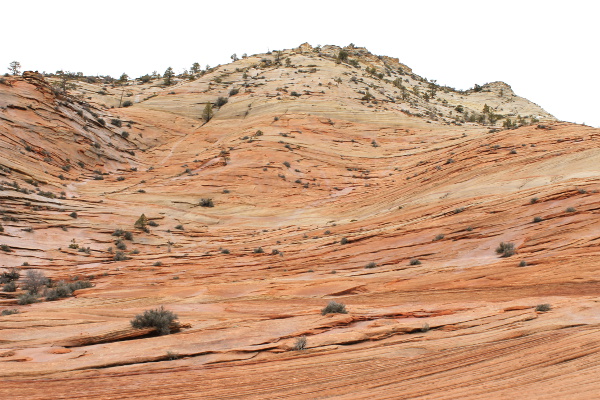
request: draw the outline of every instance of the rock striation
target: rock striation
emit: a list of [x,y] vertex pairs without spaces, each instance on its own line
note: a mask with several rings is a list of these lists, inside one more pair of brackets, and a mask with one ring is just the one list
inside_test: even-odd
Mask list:
[[[528,398],[597,398],[600,367],[599,290],[600,129],[558,121],[538,106],[516,95],[506,83],[494,82],[461,92],[425,80],[395,58],[374,56],[364,48],[302,45],[295,49],[250,56],[190,77],[179,77],[167,88],[160,79],[116,85],[75,80],[63,91],[58,78],[31,73],[5,79],[0,88],[0,274],[19,269],[15,291],[0,291],[0,394],[10,398],[120,399],[411,398],[437,399]],[[161,306],[178,315],[162,337],[152,328],[134,329],[130,322],[138,313]],[[39,291],[37,302],[22,305],[30,269],[42,272],[54,282]],[[347,313],[321,313],[330,300],[345,305]],[[49,292],[71,282],[73,292],[55,300]],[[501,242],[513,244],[513,254],[496,251]],[[121,96],[134,104],[118,108]],[[208,104],[213,118],[202,116]]]

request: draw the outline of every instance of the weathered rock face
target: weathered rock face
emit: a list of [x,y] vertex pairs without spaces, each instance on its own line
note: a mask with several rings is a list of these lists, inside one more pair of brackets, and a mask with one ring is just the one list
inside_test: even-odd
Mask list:
[[[511,105],[523,119],[536,107],[499,82],[483,85],[480,91],[458,93],[437,88],[434,103],[414,94],[411,85],[420,82],[405,72],[382,79],[362,71],[367,66],[383,73],[394,60],[363,55],[357,67],[322,56],[303,44],[299,51],[284,51],[278,66],[273,55],[252,56],[218,68],[198,79],[161,89],[157,83],[110,88],[101,97],[91,95],[93,85],[79,82],[71,94],[86,94],[82,99],[59,95],[42,77],[30,74],[0,85],[0,272],[21,268],[16,292],[0,292],[0,310],[18,309],[20,313],[0,316],[0,395],[31,399],[60,398],[417,398],[596,398],[599,390],[598,267],[600,130],[557,121],[537,107],[543,122],[508,130],[455,118],[457,104],[480,113],[485,104],[501,113],[502,96],[511,96]],[[55,282],[91,280],[93,287],[76,290],[69,298],[18,305],[30,269],[41,270]],[[176,313],[181,324],[171,326],[171,335],[157,336],[152,328],[134,329],[129,322],[136,314],[162,306]],[[103,108],[127,90],[135,104],[127,108]],[[330,300],[345,304],[348,314],[321,314]],[[388,82],[401,78],[413,94],[400,102],[401,89]],[[515,254],[505,257],[495,252],[501,242],[514,244]],[[214,117],[207,122],[200,117],[207,102],[215,102]],[[217,108],[218,97],[229,99]],[[363,99],[367,87],[373,98]],[[135,225],[143,213],[146,223]]]

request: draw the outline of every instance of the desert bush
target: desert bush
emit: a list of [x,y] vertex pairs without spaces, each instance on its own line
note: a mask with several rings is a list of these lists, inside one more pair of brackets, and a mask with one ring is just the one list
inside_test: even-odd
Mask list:
[[10,252],[12,251],[10,247],[8,245],[4,244],[0,245],[0,250],[4,251],[5,252]]
[[162,262],[161,261],[157,261],[153,263],[153,266],[162,266]]
[[546,312],[551,310],[551,305],[547,303],[543,303],[545,304],[539,304],[535,307],[535,311],[542,312]]
[[69,214],[69,216],[75,219],[78,218],[78,214],[75,212],[73,212]]
[[221,249],[221,253],[224,254],[230,254],[230,250],[226,249]]
[[16,268],[12,268],[10,271],[1,273],[0,276],[0,284],[5,283],[9,283],[9,282],[18,280],[20,277],[19,269],[18,271]]
[[123,102],[122,106],[125,107],[129,107],[133,105],[132,101],[128,100],[124,101],[126,102]]
[[421,265],[421,261],[415,258],[414,258],[409,261],[409,265]]
[[368,269],[376,268],[378,265],[374,262],[370,262],[364,267]]
[[445,235],[443,234],[438,234],[434,239],[434,241],[438,241],[444,239]]
[[127,139],[129,137],[129,133],[125,131],[124,130],[121,134],[121,136],[125,139]]
[[184,230],[184,228],[182,224],[177,224],[179,225],[175,226],[175,229],[182,230]]
[[119,228],[120,229],[116,229],[112,234],[112,236],[116,236],[118,237],[123,235],[125,231]]
[[228,101],[228,99],[224,97],[218,97],[215,103],[215,106],[219,108],[226,104]]
[[210,198],[204,198],[200,199],[199,205],[202,207],[214,207],[214,203],[212,199]]
[[253,250],[253,252],[257,254],[262,253],[264,253],[264,249],[263,251],[262,247],[259,247]]
[[230,96],[233,96],[239,93],[239,89],[235,88],[233,89],[231,89],[229,93]]
[[345,305],[341,303],[338,303],[332,300],[321,310],[321,314],[324,315],[332,313],[339,313],[346,314],[347,312]]
[[115,242],[115,244],[116,248],[120,250],[126,250],[127,248],[126,244],[121,240],[120,239]]
[[298,351],[300,350],[304,350],[306,347],[307,340],[306,336],[302,336],[297,338],[294,346],[293,349]]
[[6,310],[2,310],[2,312],[0,314],[1,315],[3,316],[17,314],[20,312],[18,309],[4,309]]
[[530,204],[534,204],[538,202],[538,198],[536,197],[534,197],[530,199]]
[[41,288],[47,285],[49,281],[43,272],[38,270],[28,270],[25,275],[23,284],[23,288],[33,295],[37,294]]
[[290,168],[291,164],[287,161],[284,161],[283,164],[285,166],[288,168]]
[[345,237],[344,237],[340,240],[340,244],[342,244],[343,245],[348,243],[350,241]]
[[122,251],[116,251],[113,257],[113,260],[116,261],[122,261],[130,259],[125,255],[126,254]]
[[524,267],[528,265],[526,261],[525,260],[522,260],[521,262],[520,260],[519,267]]
[[156,222],[151,220],[152,221],[148,221],[147,225],[148,224],[149,226],[156,227],[160,225]]
[[34,303],[39,301],[37,296],[33,294],[29,293],[24,293],[18,297],[18,304],[21,305],[26,305]]
[[501,255],[501,257],[509,257],[515,254],[515,248],[514,243],[508,242],[501,242],[499,246],[496,249],[496,253]]
[[161,306],[156,309],[147,310],[142,314],[138,314],[130,322],[133,328],[137,329],[148,328],[156,328],[159,335],[165,335],[169,334],[171,325],[178,326],[177,315]]
[[126,231],[123,235],[124,239],[129,240],[133,240],[133,236],[132,232]]
[[534,223],[538,223],[543,221],[543,218],[539,216],[535,216],[537,217],[534,217],[533,221]]
[[571,213],[576,212],[576,209],[573,207],[568,207],[566,210],[566,212]]
[[14,281],[10,281],[3,286],[3,291],[6,292],[15,292],[16,290],[17,285],[16,284]]
[[119,119],[111,119],[111,124],[117,127],[122,127],[122,121]]

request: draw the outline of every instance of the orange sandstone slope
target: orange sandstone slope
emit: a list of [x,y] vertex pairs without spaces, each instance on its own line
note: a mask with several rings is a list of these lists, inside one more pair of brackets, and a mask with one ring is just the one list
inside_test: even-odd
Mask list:
[[[0,86],[0,210],[2,214],[0,265],[5,272],[17,266],[21,274],[14,292],[0,291],[0,309],[20,312],[0,316],[0,393],[13,398],[136,398],[170,399],[211,398],[469,398],[597,398],[600,337],[598,307],[600,130],[557,121],[536,105],[513,94],[507,84],[488,84],[478,91],[460,92],[430,84],[394,59],[374,56],[360,48],[345,48],[349,58],[336,63],[340,49],[330,45],[316,51],[305,44],[296,49],[249,57],[165,88],[157,80],[101,90],[98,84],[75,82],[70,96],[57,93],[46,79],[34,74],[8,78]],[[39,302],[20,306],[28,269],[41,271],[54,281],[90,280],[92,287],[75,290],[71,296],[52,301],[51,288],[40,289]],[[129,322],[136,314],[162,305],[178,315],[181,326],[160,337],[152,328],[134,329]],[[320,314],[330,300],[345,304],[348,314]],[[515,244],[515,255],[503,258],[494,251],[501,242]],[[114,109],[120,90],[135,104]],[[133,227],[142,212],[151,222],[146,231]],[[213,119],[201,120],[206,103],[215,103]],[[523,125],[506,131],[501,127],[508,118]],[[130,238],[113,236],[118,228],[133,233]],[[305,350],[296,350],[300,337],[306,337]],[[201,207],[201,199],[211,199],[214,207]],[[435,89],[435,95],[425,99],[426,89]],[[229,100],[216,108],[218,96]]]

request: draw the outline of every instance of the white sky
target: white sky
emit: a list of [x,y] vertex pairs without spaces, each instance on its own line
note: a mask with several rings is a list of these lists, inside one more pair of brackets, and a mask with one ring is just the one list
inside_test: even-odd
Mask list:
[[516,93],[538,104],[560,119],[600,127],[600,66],[598,17],[600,13],[600,0],[525,0],[483,1],[457,0],[371,1],[305,0],[295,1],[245,0],[149,1],[127,0],[84,1],[50,0],[4,1],[0,5],[0,71],[4,72],[12,60],[20,61],[24,70],[55,71],[62,69],[92,75],[96,74],[118,76],[124,72],[134,78],[155,70],[161,73],[170,65],[179,73],[196,61],[203,66],[228,63],[230,54],[255,53],[295,47],[302,43],[364,46],[375,54],[396,57],[419,75],[459,89],[498,80],[507,82]]

